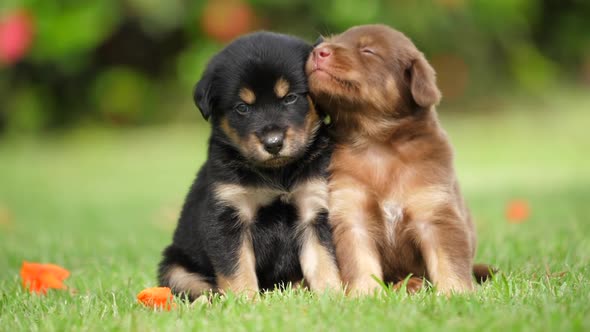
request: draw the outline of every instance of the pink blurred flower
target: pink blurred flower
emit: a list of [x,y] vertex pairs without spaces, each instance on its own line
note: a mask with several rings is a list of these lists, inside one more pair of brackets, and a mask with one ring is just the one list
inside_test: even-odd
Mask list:
[[31,46],[34,32],[34,25],[33,16],[25,10],[18,10],[6,14],[0,17],[0,63],[10,65],[15,63],[24,57]]

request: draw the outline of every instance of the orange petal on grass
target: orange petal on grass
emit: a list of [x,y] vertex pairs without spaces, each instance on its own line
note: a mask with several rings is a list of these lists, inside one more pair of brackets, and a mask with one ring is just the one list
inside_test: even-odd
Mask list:
[[137,296],[138,301],[144,305],[149,307],[156,308],[161,308],[167,310],[169,310],[177,305],[174,302],[174,298],[172,294],[171,289],[167,287],[154,287],[142,290]]
[[509,223],[513,223],[517,224],[519,223],[523,223],[529,218],[530,214],[530,207],[527,201],[523,200],[512,200],[507,204],[506,211],[506,217]]
[[32,292],[45,294],[48,289],[64,289],[68,288],[62,282],[69,277],[70,273],[69,271],[55,264],[49,264],[31,263],[24,261],[20,273],[23,286]]

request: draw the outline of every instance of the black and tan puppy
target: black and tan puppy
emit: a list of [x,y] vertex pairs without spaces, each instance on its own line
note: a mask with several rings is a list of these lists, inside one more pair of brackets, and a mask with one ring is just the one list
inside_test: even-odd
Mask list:
[[267,32],[261,32],[245,36],[234,41],[212,59],[197,86],[194,95],[195,101],[205,119],[210,119],[212,127],[207,160],[201,169],[187,196],[172,244],[165,249],[159,271],[159,285],[171,287],[175,294],[185,293],[193,300],[206,291],[229,291],[251,295],[263,289],[271,289],[278,284],[303,280],[313,291],[340,287],[340,281],[333,250],[327,210],[328,191],[326,179],[331,147],[320,118],[308,94],[307,78],[303,67],[312,47],[298,38]]
[[[306,68],[309,75],[310,90],[321,107],[331,116],[336,147],[330,165],[330,221],[334,228],[335,247],[343,281],[354,294],[368,293],[379,287],[373,275],[387,282],[399,282],[409,274],[430,279],[442,293],[469,291],[473,288],[472,272],[480,279],[485,279],[489,275],[488,266],[472,266],[477,242],[474,227],[461,194],[453,166],[453,152],[445,132],[439,124],[435,108],[441,97],[435,78],[435,72],[424,56],[407,37],[401,33],[383,25],[366,25],[352,28],[341,34],[328,38],[317,46],[310,57]],[[421,281],[412,280],[411,287],[421,286]]]

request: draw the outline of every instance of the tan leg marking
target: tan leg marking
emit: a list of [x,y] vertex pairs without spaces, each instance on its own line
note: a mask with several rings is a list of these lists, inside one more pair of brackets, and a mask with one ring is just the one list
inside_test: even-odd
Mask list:
[[175,265],[169,269],[165,276],[168,281],[168,286],[176,292],[187,292],[194,300],[206,292],[214,289],[213,285],[206,281],[200,274],[188,272],[185,268]]
[[258,282],[255,267],[255,259],[250,234],[246,232],[243,236],[242,244],[239,250],[239,256],[236,268],[234,274],[231,276],[225,276],[217,273],[217,280],[220,290],[225,291],[229,290],[237,294],[244,294],[251,298],[259,292]]
[[323,291],[327,289],[338,290],[341,285],[340,275],[334,258],[327,248],[322,245],[316,233],[314,223],[318,214],[328,209],[328,189],[327,182],[322,179],[313,179],[297,186],[292,192],[290,197],[297,207],[300,218],[300,223],[298,226],[302,235],[300,261],[304,278],[306,282],[313,291]]
[[307,228],[303,236],[303,240],[300,258],[301,265],[304,277],[311,290],[317,291],[334,290],[339,290],[341,286],[341,282],[338,269],[334,258],[326,248],[320,244],[320,242],[315,233],[311,228]]

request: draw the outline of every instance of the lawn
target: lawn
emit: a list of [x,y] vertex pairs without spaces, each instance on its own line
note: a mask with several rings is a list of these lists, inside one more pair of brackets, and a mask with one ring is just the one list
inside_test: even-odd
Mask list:
[[[502,272],[472,294],[448,298],[426,291],[413,296],[392,292],[379,296],[352,300],[332,293],[317,295],[297,290],[268,293],[255,303],[234,297],[215,299],[211,305],[181,305],[169,312],[152,311],[137,304],[135,295],[145,287],[155,286],[155,273],[161,250],[169,243],[183,197],[205,155],[207,131],[195,115],[194,124],[130,129],[82,129],[40,137],[0,137],[0,331],[132,330],[137,331],[233,330],[301,331],[310,330],[410,330],[427,331],[456,330],[528,330],[533,331],[590,330],[590,118],[590,94],[569,92],[549,100],[498,102],[479,111],[441,111],[442,120],[456,149],[456,163],[462,187],[476,221],[479,239],[477,261],[494,263]],[[71,291],[51,291],[45,296],[32,295],[22,289],[18,273],[23,260],[55,263],[70,269],[71,276],[66,282]],[[506,204],[515,199],[525,199],[531,206],[531,216],[522,223],[511,223],[505,216]]]

